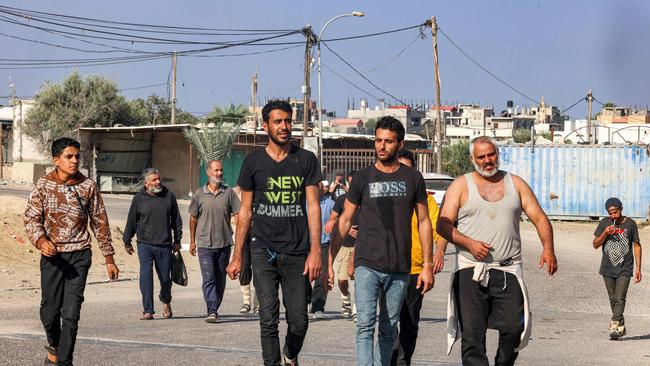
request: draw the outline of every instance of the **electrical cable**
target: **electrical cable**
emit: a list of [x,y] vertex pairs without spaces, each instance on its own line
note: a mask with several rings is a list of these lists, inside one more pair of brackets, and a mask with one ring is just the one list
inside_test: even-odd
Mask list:
[[334,70],[325,64],[321,62],[321,65],[325,68],[333,73],[344,81],[358,90],[375,99],[375,100],[379,100],[381,99],[371,93],[363,89],[344,77]]
[[391,59],[386,62],[374,67],[367,71],[367,73],[370,73],[375,71],[380,68],[384,67],[398,59],[401,55],[417,41],[420,39],[422,39],[420,34],[416,38],[400,51],[393,57]]
[[562,115],[571,109],[578,104],[583,101],[585,101],[586,97],[582,97],[577,101],[567,108],[561,111],[560,114]]
[[329,47],[326,42],[322,41],[321,42],[324,46],[338,58],[365,80],[374,87],[386,95],[392,98],[396,101],[403,105],[406,105],[406,103],[391,94],[380,87],[374,83],[359,71],[352,65],[340,55]]
[[482,70],[487,73],[498,81],[505,86],[511,90],[532,102],[537,104],[538,101],[530,97],[508,83],[490,71],[482,65],[476,60],[472,57],[466,52],[455,42],[438,26],[438,31],[460,52],[467,58]]
[[136,87],[134,87],[119,89],[117,90],[120,92],[135,90],[144,89],[162,86],[169,85],[166,83],[161,83],[157,84],[154,84]]
[[113,21],[102,19],[82,17],[67,15],[46,12],[31,10],[17,8],[6,6],[0,6],[0,8],[27,13],[31,13],[66,18],[98,22],[98,23],[115,24],[156,28],[173,29],[195,30],[218,31],[236,31],[259,32],[283,32],[290,31],[287,29],[278,29],[274,30],[262,29],[235,29],[213,28],[184,27],[164,25],[160,25],[137,23],[133,23]]

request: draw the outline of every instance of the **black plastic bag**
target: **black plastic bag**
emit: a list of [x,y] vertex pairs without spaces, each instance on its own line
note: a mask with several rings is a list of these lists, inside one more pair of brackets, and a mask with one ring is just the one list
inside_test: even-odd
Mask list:
[[173,253],[171,274],[172,280],[175,283],[182,286],[187,286],[188,282],[188,278],[185,264],[182,256],[181,255],[180,251]]

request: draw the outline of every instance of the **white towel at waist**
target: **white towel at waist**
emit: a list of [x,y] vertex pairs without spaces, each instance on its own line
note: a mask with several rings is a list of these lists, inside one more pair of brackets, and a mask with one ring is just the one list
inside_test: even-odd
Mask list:
[[520,254],[512,259],[512,264],[508,266],[500,266],[498,262],[490,263],[478,262],[468,259],[458,253],[455,255],[454,266],[451,274],[448,299],[447,318],[447,354],[449,355],[455,342],[461,335],[459,319],[456,309],[454,290],[453,284],[455,272],[462,269],[474,268],[473,280],[479,282],[481,286],[487,287],[489,280],[489,273],[490,269],[500,270],[515,275],[521,288],[524,301],[524,329],[520,337],[520,343],[515,351],[519,351],[526,347],[532,331],[532,322],[529,305],[529,300],[527,290],[523,278],[523,268]]

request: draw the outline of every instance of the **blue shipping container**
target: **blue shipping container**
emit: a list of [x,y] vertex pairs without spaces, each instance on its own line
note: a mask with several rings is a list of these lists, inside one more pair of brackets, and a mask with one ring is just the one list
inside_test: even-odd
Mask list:
[[637,219],[648,219],[650,215],[650,148],[645,146],[601,145],[588,146],[572,145],[538,145],[533,149],[529,146],[499,146],[501,169],[511,172],[523,178],[531,186],[541,205],[549,217],[557,219],[579,220],[607,216],[604,204],[608,197],[619,197],[623,203],[625,215]]

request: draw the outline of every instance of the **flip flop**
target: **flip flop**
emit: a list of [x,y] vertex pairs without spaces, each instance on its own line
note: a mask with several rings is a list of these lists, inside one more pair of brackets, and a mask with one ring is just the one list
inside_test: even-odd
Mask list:
[[142,320],[153,320],[154,318],[153,314],[149,313],[143,313],[139,319]]

